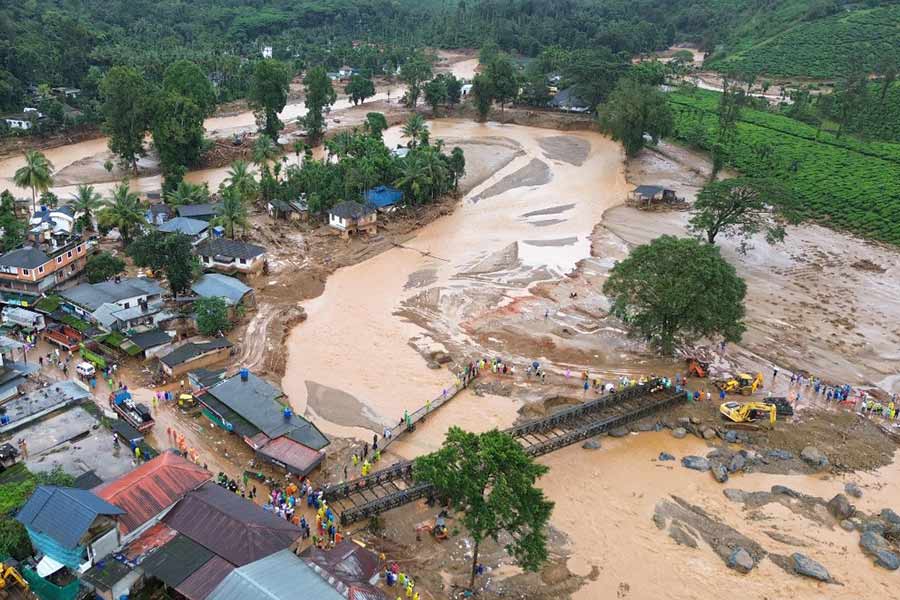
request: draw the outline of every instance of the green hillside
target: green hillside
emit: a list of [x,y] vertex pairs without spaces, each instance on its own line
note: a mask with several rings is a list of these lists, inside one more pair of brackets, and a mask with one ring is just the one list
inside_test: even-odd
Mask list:
[[803,20],[769,37],[759,37],[760,31],[751,31],[745,28],[736,31],[731,42],[732,51],[713,60],[711,64],[714,68],[735,70],[777,76],[790,76],[828,79],[839,76],[852,66],[870,72],[875,71],[878,62],[891,55],[900,64],[900,5],[895,4],[871,9],[842,10],[837,14],[812,20]]

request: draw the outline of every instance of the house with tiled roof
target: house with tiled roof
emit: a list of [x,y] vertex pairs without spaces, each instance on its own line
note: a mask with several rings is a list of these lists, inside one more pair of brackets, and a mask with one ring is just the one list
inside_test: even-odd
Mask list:
[[189,492],[195,489],[211,478],[208,471],[168,450],[115,480],[104,484],[92,490],[98,497],[125,511],[118,524],[122,539],[125,544],[162,519],[175,504]]
[[196,246],[195,251],[204,269],[214,270],[226,273],[255,273],[261,271],[266,261],[266,248],[257,245],[223,238],[205,239]]

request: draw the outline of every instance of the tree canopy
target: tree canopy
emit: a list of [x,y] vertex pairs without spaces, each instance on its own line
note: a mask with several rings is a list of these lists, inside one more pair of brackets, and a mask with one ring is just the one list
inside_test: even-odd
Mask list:
[[198,329],[201,334],[208,336],[216,335],[229,331],[233,325],[228,314],[228,306],[223,298],[217,297],[198,298],[194,303],[194,311]]
[[621,141],[628,157],[636,156],[646,143],[644,135],[650,136],[654,144],[662,137],[670,133],[673,126],[673,118],[668,103],[662,92],[652,86],[638,83],[629,78],[621,78],[607,101],[598,108],[598,116],[601,128],[616,140]]
[[650,243],[636,247],[628,257],[615,265],[603,287],[603,292],[611,299],[611,313],[623,319],[637,334],[660,346],[664,354],[671,354],[676,343],[688,339],[695,342],[698,338],[718,335],[728,341],[739,342],[744,331],[744,301],[746,286],[733,267],[721,257],[717,247],[689,238],[682,239],[669,236],[661,236]]
[[441,449],[434,453],[415,459],[414,474],[417,481],[430,482],[436,489],[437,495],[449,501],[453,508],[463,512],[462,523],[474,541],[470,587],[474,587],[474,582],[481,543],[489,539],[499,543],[501,534],[509,541],[504,548],[524,570],[535,571],[547,560],[547,526],[554,504],[545,498],[543,491],[535,486],[537,479],[547,472],[548,468],[535,462],[515,439],[507,434],[494,430],[479,434],[471,433],[454,426],[450,428]]
[[270,137],[277,138],[279,131],[284,127],[278,116],[286,105],[291,75],[286,65],[274,59],[259,61],[254,68],[250,91],[248,97],[249,105],[256,115],[257,123],[261,131]]
[[336,93],[328,76],[323,67],[319,66],[310,69],[303,80],[305,91],[305,102],[307,109],[307,114],[302,119],[302,125],[306,128],[307,137],[312,144],[318,143],[324,133],[326,127],[324,112],[332,106],[336,100]]
[[796,220],[789,194],[783,186],[774,180],[738,177],[730,179],[709,182],[700,192],[692,207],[692,215],[689,222],[689,230],[705,238],[708,243],[713,244],[719,234],[738,239],[740,244],[739,249],[744,254],[751,248],[750,239],[757,234],[763,233],[768,243],[782,242],[786,233],[782,220]]
[[124,272],[126,266],[124,261],[108,252],[103,251],[90,257],[87,262],[85,268],[85,272],[89,283],[98,283],[109,279],[118,274]]

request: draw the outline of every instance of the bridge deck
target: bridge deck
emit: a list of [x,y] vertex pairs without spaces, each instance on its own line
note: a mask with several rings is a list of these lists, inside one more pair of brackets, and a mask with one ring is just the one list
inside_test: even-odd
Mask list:
[[[516,438],[530,456],[540,456],[632,422],[681,402],[685,397],[683,392],[661,389],[655,383],[630,388],[561,411],[504,431]],[[341,523],[345,525],[380,513],[424,497],[433,492],[430,483],[413,483],[413,462],[403,461],[364,477],[326,488],[324,496],[341,515]]]

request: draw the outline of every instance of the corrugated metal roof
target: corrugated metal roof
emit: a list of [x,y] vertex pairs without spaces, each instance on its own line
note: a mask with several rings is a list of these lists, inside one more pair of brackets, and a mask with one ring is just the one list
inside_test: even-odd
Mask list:
[[94,490],[97,496],[125,510],[126,514],[120,517],[120,527],[124,534],[132,531],[178,501],[187,493],[211,478],[209,472],[172,452],[163,452],[162,454],[115,480],[101,486]]
[[258,450],[259,454],[289,466],[294,471],[304,476],[314,469],[324,458],[324,453],[309,448],[285,436],[282,436],[268,443]]
[[187,494],[163,519],[166,524],[217,554],[235,565],[242,566],[265,557],[288,547],[300,537],[300,528],[266,511],[260,507],[213,483],[207,483],[198,489]]
[[214,339],[206,342],[188,342],[178,347],[168,354],[158,359],[169,367],[174,367],[187,362],[193,359],[223,348],[229,348],[233,346],[228,339],[223,337]]
[[48,536],[67,549],[74,549],[97,517],[101,515],[123,515],[123,510],[102,500],[90,491],[73,488],[67,488],[52,486],[39,486],[19,512],[15,518],[31,530]]
[[285,550],[232,571],[207,598],[207,600],[245,600],[250,598],[272,600],[294,600],[298,598],[306,598],[318,600],[346,600],[346,597],[333,588],[308,565],[289,550]]
[[201,220],[180,216],[169,220],[158,227],[158,230],[164,233],[181,233],[189,236],[193,236],[201,234],[209,228],[209,222]]
[[212,552],[184,535],[177,535],[175,538],[151,554],[140,565],[146,573],[162,581],[170,587],[176,587],[196,571],[206,564],[213,556]]
[[178,592],[190,600],[204,600],[219,584],[226,576],[234,570],[235,566],[218,556],[213,556],[209,561],[188,577],[175,588]]
[[243,299],[246,294],[252,291],[252,289],[239,280],[235,278],[220,274],[205,274],[191,286],[191,290],[200,297],[222,297],[229,305],[236,305]]
[[369,584],[380,571],[381,563],[377,556],[372,552],[349,540],[343,540],[328,551],[311,546],[302,553],[303,558],[319,566],[325,571],[339,579],[347,586]]

